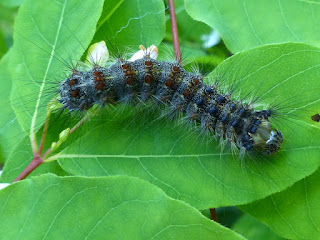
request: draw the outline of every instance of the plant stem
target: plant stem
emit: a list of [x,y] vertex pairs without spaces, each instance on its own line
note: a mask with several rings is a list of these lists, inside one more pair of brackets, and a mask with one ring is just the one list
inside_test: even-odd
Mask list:
[[172,34],[174,50],[176,61],[178,61],[181,65],[181,54],[179,40],[178,30],[177,26],[177,22],[175,12],[174,0],[170,0],[168,1],[169,5],[170,17]]
[[[90,113],[88,113],[76,124],[74,126],[70,131],[69,134],[71,135],[73,133],[83,125],[93,114],[93,113],[88,112]],[[51,146],[42,156],[42,157],[45,163],[46,161],[47,163],[46,159],[54,150]],[[60,146],[61,142],[60,144],[58,140],[58,143]]]
[[88,114],[80,120],[70,131],[70,135],[71,134],[74,132],[84,124],[92,115]]
[[39,147],[38,154],[41,155],[42,151],[44,146],[45,140],[47,133],[49,125],[50,115],[47,115],[44,126],[42,135],[41,140]]
[[218,219],[217,215],[216,210],[215,208],[210,208],[210,211],[212,220],[218,223]]
[[33,159],[30,163],[13,182],[15,182],[21,180],[25,178],[35,169],[40,165],[44,162],[43,161],[39,154],[38,153],[36,154],[35,155]]

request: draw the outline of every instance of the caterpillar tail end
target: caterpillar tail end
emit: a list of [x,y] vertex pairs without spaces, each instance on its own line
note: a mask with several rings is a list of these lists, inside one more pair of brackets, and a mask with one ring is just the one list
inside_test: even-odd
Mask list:
[[253,136],[254,142],[255,143],[253,149],[254,147],[257,151],[261,152],[266,155],[271,155],[277,152],[281,147],[283,140],[283,135],[279,130],[275,129],[260,129],[263,130]]
[[268,155],[275,153],[279,150],[282,144],[283,140],[283,135],[280,131],[276,129],[276,130],[270,132],[270,136],[268,140],[267,140],[265,144],[265,148],[264,153]]
[[[252,131],[252,127],[249,131],[252,133],[248,133],[252,139],[253,141],[253,149],[254,149],[266,155],[271,155],[277,152],[278,152],[282,145],[283,141],[283,135],[281,131],[272,127],[269,118],[272,114],[268,111],[260,111],[262,112],[257,112],[260,118],[259,119],[259,123],[258,127],[253,130],[257,130],[256,131]],[[268,113],[267,115],[264,113]]]

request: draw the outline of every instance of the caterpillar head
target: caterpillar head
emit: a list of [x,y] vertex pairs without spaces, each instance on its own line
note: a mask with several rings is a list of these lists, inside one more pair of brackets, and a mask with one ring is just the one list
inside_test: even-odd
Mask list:
[[60,98],[59,102],[63,104],[63,108],[68,109],[71,111],[78,110],[80,111],[88,109],[95,103],[95,98],[90,96],[96,96],[97,91],[94,84],[93,80],[89,81],[86,79],[92,79],[91,75],[84,72],[77,72],[79,71],[73,73],[70,77],[66,78],[62,83],[61,81],[59,92]]

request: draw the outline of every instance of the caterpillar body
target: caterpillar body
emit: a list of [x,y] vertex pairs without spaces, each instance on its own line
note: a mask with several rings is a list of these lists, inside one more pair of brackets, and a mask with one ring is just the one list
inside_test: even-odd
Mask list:
[[72,111],[82,111],[90,108],[95,104],[103,105],[120,103],[121,102],[135,104],[152,100],[157,105],[164,103],[169,108],[172,114],[183,113],[190,122],[195,122],[206,131],[214,134],[223,141],[240,150],[240,154],[250,151],[257,151],[269,155],[277,152],[280,148],[283,141],[283,136],[281,132],[271,126],[269,119],[274,112],[268,109],[262,110],[255,110],[252,104],[232,99],[231,94],[222,93],[217,82],[212,85],[204,83],[204,78],[201,74],[188,72],[177,62],[158,61],[152,56],[153,52],[143,49],[143,57],[129,61],[119,59],[108,68],[95,63],[88,71],[74,70],[70,76],[61,82],[59,92],[63,108]]

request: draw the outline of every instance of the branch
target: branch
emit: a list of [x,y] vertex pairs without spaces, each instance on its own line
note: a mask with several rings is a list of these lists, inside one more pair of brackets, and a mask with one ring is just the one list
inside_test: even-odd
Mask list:
[[41,155],[43,150],[44,145],[47,133],[49,125],[50,115],[47,115],[45,122],[45,125],[44,126],[42,135],[41,140],[39,147],[38,154]]
[[33,160],[31,162],[20,174],[13,182],[16,182],[25,178],[34,170],[40,165],[44,162],[43,161],[39,154],[37,154],[39,153],[35,154]]
[[218,223],[218,219],[217,215],[216,210],[215,208],[210,208],[210,211],[212,220]]
[[50,111],[47,115],[46,121],[44,127],[38,152],[33,152],[34,157],[30,164],[23,171],[14,181],[15,182],[24,179],[34,170],[40,165],[47,162],[57,159],[57,157],[53,156],[49,158],[48,159],[49,155],[59,148],[60,145],[68,139],[68,137],[78,129],[89,119],[99,111],[99,107],[94,105],[86,114],[71,130],[68,128],[64,130],[59,134],[59,138],[57,142],[53,142],[48,150],[44,153],[42,153],[44,145],[45,139],[48,130],[50,115]]
[[180,63],[181,65],[181,54],[179,40],[178,30],[177,26],[177,22],[175,12],[174,0],[168,0],[169,5],[170,17],[172,34],[175,57],[176,61]]

